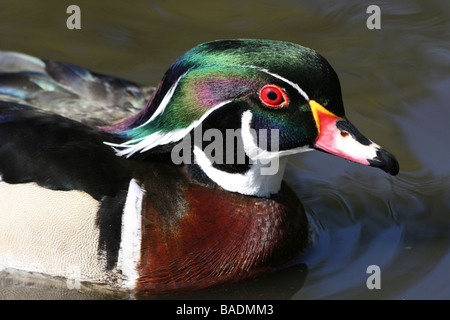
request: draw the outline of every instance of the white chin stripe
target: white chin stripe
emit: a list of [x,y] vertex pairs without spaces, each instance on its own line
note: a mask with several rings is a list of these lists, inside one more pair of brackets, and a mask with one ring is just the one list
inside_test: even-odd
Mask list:
[[[229,173],[215,168],[212,163],[201,149],[194,145],[194,154],[196,162],[209,178],[227,191],[262,197],[266,197],[277,193],[280,189],[287,160],[286,158],[282,158],[277,162],[272,171],[273,161],[266,165],[259,163],[253,164],[249,170],[245,174],[237,173]],[[265,171],[273,174],[261,174]]]
[[[272,152],[261,148],[256,144],[256,131],[251,129],[251,123],[253,115],[249,109],[242,114],[241,122],[242,132],[242,136],[244,149],[248,157],[254,161],[258,160],[269,160],[298,153],[310,151],[315,150],[307,146],[303,146],[292,149]],[[271,150],[279,150],[279,145],[274,145],[280,143],[275,139],[274,141],[270,141],[271,145]],[[275,131],[271,132],[276,133]],[[275,130],[277,129],[270,129]]]
[[153,114],[150,118],[149,120],[137,127],[138,128],[145,126],[154,120],[158,115],[162,114],[171,100],[176,89],[181,79],[185,77],[188,72],[191,70],[189,69],[188,71],[181,75],[168,91],[162,100],[160,104]]
[[[194,152],[195,160],[204,172],[215,182],[226,190],[243,194],[263,197],[275,194],[279,191],[283,177],[287,160],[285,156],[301,152],[312,150],[310,147],[299,147],[291,150],[273,151],[268,151],[261,148],[256,144],[256,133],[251,128],[251,122],[253,115],[250,110],[243,113],[241,123],[241,129],[244,153],[253,161],[248,172],[242,173],[229,173],[218,169],[214,167],[212,162],[200,148],[194,145]],[[271,150],[277,150],[278,146],[272,146]]]
[[[118,156],[124,156],[129,157],[138,152],[145,152],[157,146],[163,145],[176,142],[181,140],[190,132],[201,124],[211,113],[220,108],[231,102],[232,101],[224,101],[215,106],[211,108],[205,113],[199,119],[192,122],[188,127],[180,129],[173,130],[168,132],[161,132],[161,131],[153,133],[143,138],[128,141],[121,144],[117,144],[105,142],[104,143],[114,148]],[[123,149],[119,150],[118,148]]]

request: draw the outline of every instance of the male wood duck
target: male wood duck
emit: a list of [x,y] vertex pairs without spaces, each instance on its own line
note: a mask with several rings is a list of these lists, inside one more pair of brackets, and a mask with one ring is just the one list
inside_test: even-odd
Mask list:
[[[296,44],[278,41],[240,39],[213,41],[196,46],[173,63],[146,104],[147,88],[125,80],[103,75],[66,63],[38,59],[23,54],[8,52],[0,52],[0,241],[0,266],[93,282],[103,283],[115,288],[156,294],[204,288],[254,278],[274,271],[297,256],[308,244],[308,222],[300,200],[282,179],[288,155],[316,149],[362,164],[380,168],[395,176],[400,169],[394,157],[361,134],[345,117],[338,77],[327,61],[315,51]],[[106,125],[92,126],[43,109],[59,112],[87,106],[118,106],[122,110],[143,107],[139,113]],[[214,139],[203,136],[209,131],[226,135],[230,129],[235,134],[231,146],[232,160],[243,154],[243,161],[223,161],[230,151],[217,158],[218,153],[208,152]],[[174,151],[184,140],[190,148],[183,149],[183,162],[174,162]],[[276,172],[263,174],[275,161],[279,161]],[[268,144],[272,137],[278,137],[276,145]],[[200,142],[193,136],[200,129]]]

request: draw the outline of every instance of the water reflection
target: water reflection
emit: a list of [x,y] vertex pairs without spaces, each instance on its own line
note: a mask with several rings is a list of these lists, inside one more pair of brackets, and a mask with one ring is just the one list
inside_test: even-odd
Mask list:
[[[297,176],[293,177],[293,171],[287,175],[297,182],[296,188],[317,227],[318,234],[311,248],[300,258],[309,267],[309,275],[303,288],[293,297],[298,299],[319,298],[384,298],[382,299],[448,298],[450,281],[444,266],[449,254],[449,228],[450,216],[448,176],[438,177],[432,174],[401,173],[398,178],[390,179],[374,173],[365,172],[361,175],[357,167],[352,174],[346,174],[344,168],[351,164],[346,163],[327,171],[329,160],[312,154],[307,156],[313,158],[307,169],[295,170]],[[374,263],[382,269],[382,288],[379,292],[368,290],[366,286],[366,268]],[[323,168],[324,176],[331,175],[322,181],[315,180],[312,167],[316,170]],[[410,286],[423,288],[427,293],[411,290]],[[441,277],[439,286],[429,280]]]

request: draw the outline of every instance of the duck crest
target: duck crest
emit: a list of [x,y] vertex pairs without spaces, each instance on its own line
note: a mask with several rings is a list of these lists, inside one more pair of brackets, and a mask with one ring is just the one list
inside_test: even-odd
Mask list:
[[[136,153],[143,153],[161,145],[165,145],[179,141],[199,125],[214,112],[223,107],[227,107],[257,92],[267,81],[280,80],[283,84],[292,87],[308,102],[308,94],[296,83],[277,73],[286,73],[288,66],[281,64],[288,59],[293,60],[295,55],[299,55],[299,48],[302,55],[308,55],[308,59],[317,64],[323,59],[310,49],[279,41],[251,40],[226,40],[215,41],[197,46],[183,55],[169,68],[146,107],[136,116],[115,123],[101,129],[117,135],[124,140],[121,144],[105,142],[115,148],[119,156],[129,157]],[[336,109],[343,103],[338,101],[330,101]],[[273,50],[274,43],[280,47],[278,52]],[[343,108],[338,109],[343,114]]]
[[[135,117],[117,123],[103,129],[108,132],[117,134],[126,141],[121,144],[109,144],[117,149],[117,155],[129,157],[138,152],[142,153],[150,150],[155,147],[179,141],[201,124],[210,115],[217,110],[229,104],[234,99],[243,98],[250,93],[256,92],[261,82],[252,77],[253,70],[244,70],[239,66],[207,66],[200,69],[191,69],[184,73],[170,86],[168,90],[164,93],[166,77],[163,78],[162,83],[158,88],[147,106],[142,112]],[[161,101],[160,96],[164,96]]]

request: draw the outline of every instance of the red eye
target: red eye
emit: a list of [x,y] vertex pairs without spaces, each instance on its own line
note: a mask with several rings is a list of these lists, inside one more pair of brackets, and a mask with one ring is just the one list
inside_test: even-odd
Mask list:
[[279,108],[284,106],[288,104],[289,100],[286,94],[283,89],[275,85],[266,85],[260,90],[259,95],[260,99],[264,105],[269,106],[267,107]]

